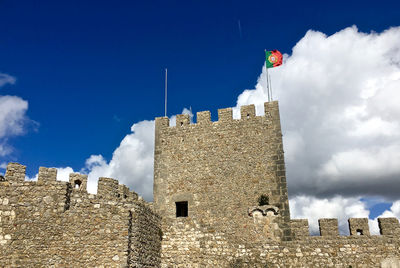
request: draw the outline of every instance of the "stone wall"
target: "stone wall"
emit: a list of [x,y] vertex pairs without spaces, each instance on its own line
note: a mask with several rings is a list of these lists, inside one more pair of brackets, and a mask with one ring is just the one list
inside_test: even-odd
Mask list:
[[[164,234],[162,257],[162,267],[258,267],[262,268],[269,267],[346,267],[363,267],[367,268],[371,267],[396,268],[400,267],[400,240],[398,235],[389,234],[385,235],[366,235],[359,232],[353,235],[345,236],[334,235],[338,229],[333,223],[333,219],[320,219],[320,230],[324,233],[324,224],[329,221],[329,230],[331,235],[309,236],[308,220],[292,220],[292,231],[296,235],[292,241],[249,241],[237,243],[237,240],[230,241],[230,236],[224,232],[216,232],[212,230],[191,225],[191,221],[183,218],[173,225],[173,236],[169,233]],[[400,225],[396,218],[381,218],[380,221],[386,223],[386,232],[392,232],[398,229]],[[351,224],[349,228],[359,228],[364,227],[364,233],[369,233],[368,227],[362,224],[366,219],[350,219]],[[360,226],[355,223],[359,222]]]
[[0,182],[0,267],[139,267],[158,267],[160,262],[160,219],[149,207],[144,201],[138,200],[136,193],[132,192],[124,185],[119,185],[118,181],[108,178],[100,178],[97,196],[86,192],[87,176],[78,174],[70,174],[70,182],[56,181],[56,169],[40,168],[37,182],[25,181],[25,167],[18,164],[12,163],[7,166],[5,181]]
[[[278,104],[276,101],[264,104],[265,116],[255,116],[254,105],[241,106],[241,118],[236,120],[232,118],[232,108],[218,110],[218,122],[212,122],[209,111],[197,113],[197,122],[192,124],[188,115],[177,115],[176,126],[170,127],[168,118],[164,117],[156,118],[154,177],[154,208],[162,217],[162,267],[373,267],[400,267],[396,266],[400,256],[399,231],[397,218],[379,219],[382,236],[369,236],[368,219],[349,219],[350,236],[339,236],[337,219],[319,219],[320,236],[316,237],[309,236],[308,220],[290,220]],[[268,202],[259,205],[258,200],[261,195],[267,196]]]

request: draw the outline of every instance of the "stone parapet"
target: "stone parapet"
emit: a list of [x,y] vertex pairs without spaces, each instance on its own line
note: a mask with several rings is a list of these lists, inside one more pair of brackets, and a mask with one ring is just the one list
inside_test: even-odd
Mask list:
[[390,218],[378,218],[378,224],[380,229],[380,233],[383,235],[395,235],[399,236],[400,234],[400,225],[398,219],[393,217],[388,217]]
[[117,180],[106,178],[100,178],[98,195],[87,193],[87,175],[72,173],[68,182],[56,181],[57,169],[51,168],[39,167],[38,181],[25,181],[25,166],[15,163],[10,163],[7,167],[7,174],[4,180],[0,182],[0,267],[160,267],[160,241],[160,217],[152,211],[152,205],[142,200],[138,200],[137,194],[124,185],[120,185]]
[[337,236],[339,235],[338,226],[338,220],[333,218],[324,218],[318,220],[320,233],[321,236]]
[[369,227],[368,222],[368,218],[352,218],[348,219],[350,234],[351,235],[370,235]]
[[310,236],[308,220],[306,219],[291,219],[291,227],[293,235],[296,240],[302,239]]
[[39,169],[38,178],[38,182],[47,183],[51,182],[55,182],[57,179],[57,170],[56,168],[52,168],[40,167]]
[[240,107],[240,111],[241,119],[233,119],[233,112],[232,108],[228,108],[218,109],[218,121],[214,122],[211,121],[211,115],[210,111],[205,111],[197,112],[197,123],[190,123],[190,116],[187,114],[178,114],[176,117],[176,122],[175,126],[171,126],[170,122],[168,117],[159,117],[155,118],[156,129],[160,130],[169,127],[173,128],[182,127],[189,126],[193,128],[198,128],[205,127],[211,124],[217,124],[222,127],[225,124],[229,124],[236,123],[240,124],[240,122],[249,120],[258,120],[265,119],[274,121],[276,123],[280,123],[279,116],[279,112],[278,103],[275,101],[271,102],[266,102],[264,105],[264,116],[256,116],[255,106],[254,104],[242,106]]
[[6,173],[4,179],[12,183],[15,182],[22,182],[25,180],[25,176],[26,166],[16,163],[9,163],[7,166]]

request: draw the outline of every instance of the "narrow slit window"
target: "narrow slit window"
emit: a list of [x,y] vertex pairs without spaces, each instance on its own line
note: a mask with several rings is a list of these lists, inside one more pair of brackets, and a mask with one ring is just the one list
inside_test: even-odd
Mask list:
[[188,202],[186,201],[182,201],[180,202],[176,202],[176,217],[188,217]]

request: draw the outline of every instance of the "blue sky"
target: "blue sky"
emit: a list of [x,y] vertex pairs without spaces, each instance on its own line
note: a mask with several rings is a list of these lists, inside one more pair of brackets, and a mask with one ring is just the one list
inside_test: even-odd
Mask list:
[[[296,44],[305,38],[307,31],[312,30],[329,36],[355,25],[358,32],[367,33],[375,32],[379,33],[399,25],[400,5],[399,1],[384,1],[379,5],[371,1],[157,1],[4,1],[0,2],[0,74],[6,74],[16,80],[0,87],[0,96],[17,96],[29,103],[20,122],[23,131],[5,134],[1,139],[8,149],[0,155],[0,163],[16,161],[27,165],[27,176],[34,177],[39,166],[69,167],[76,171],[92,170],[84,163],[94,154],[102,158],[92,158],[95,164],[111,161],[116,149],[121,147],[121,141],[131,133],[131,125],[164,114],[164,68],[168,68],[169,78],[168,117],[180,113],[185,108],[192,107],[193,112],[210,110],[215,121],[218,108],[231,107],[241,104],[239,97],[245,89],[251,89],[260,84],[259,78],[262,71],[264,49],[278,49],[290,57]],[[363,196],[373,218],[391,207],[396,198],[393,194],[387,196],[383,193],[373,192],[368,196],[368,189],[361,192],[347,192],[338,188],[338,194],[346,197]],[[332,198],[336,193],[321,190],[314,198]],[[311,196],[312,190],[301,190],[291,190],[294,196],[298,193]],[[283,116],[290,122],[290,111]],[[294,180],[295,174],[289,171],[288,175]],[[288,123],[288,135],[290,140],[290,127]]]
[[[324,1],[303,2],[293,1],[268,2],[262,1],[171,1],[101,1],[0,1],[0,24],[2,28],[0,54],[0,70],[17,78],[16,84],[2,88],[2,94],[18,95],[29,102],[28,116],[40,124],[37,132],[32,131],[23,136],[12,140],[15,160],[28,164],[28,172],[33,174],[39,165],[68,165],[79,169],[87,156],[94,153],[102,153],[107,159],[134,122],[163,115],[163,73],[166,66],[169,70],[169,115],[180,113],[183,107],[191,106],[194,111],[207,110],[215,111],[219,108],[233,106],[237,96],[244,89],[254,85],[263,62],[263,49],[276,49],[289,54],[291,49],[307,30],[314,29],[329,34],[354,24],[364,31],[380,31],[397,24],[400,5],[372,5],[364,1],[343,4]],[[239,19],[242,31],[241,39],[238,25]]]

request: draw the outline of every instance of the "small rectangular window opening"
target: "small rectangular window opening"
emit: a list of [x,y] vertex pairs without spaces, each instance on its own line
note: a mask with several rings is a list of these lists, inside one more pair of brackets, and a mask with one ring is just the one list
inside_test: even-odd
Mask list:
[[176,217],[188,217],[188,202],[186,201],[182,201],[180,202],[176,202]]

